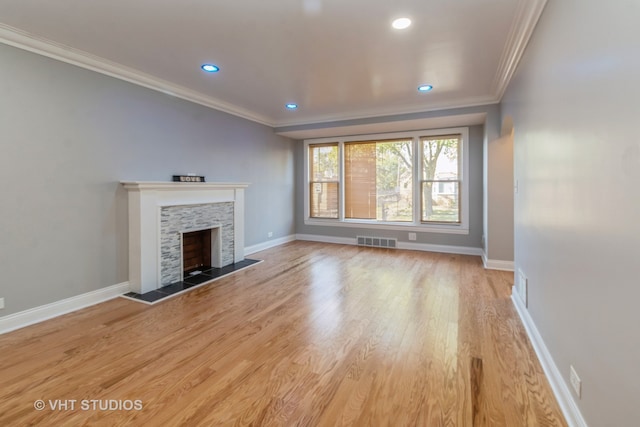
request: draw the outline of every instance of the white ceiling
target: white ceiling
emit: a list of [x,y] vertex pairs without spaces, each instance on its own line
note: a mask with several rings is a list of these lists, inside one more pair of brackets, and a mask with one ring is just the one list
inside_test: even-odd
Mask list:
[[[0,0],[0,41],[66,61],[276,127],[495,103],[499,100],[547,0],[182,0]],[[409,16],[414,24],[401,32],[390,27],[392,18]],[[199,67],[208,61],[221,67],[219,74],[205,74]],[[417,86],[424,83],[433,84],[434,91],[418,94]],[[286,102],[298,102],[299,110],[290,111],[283,108]]]

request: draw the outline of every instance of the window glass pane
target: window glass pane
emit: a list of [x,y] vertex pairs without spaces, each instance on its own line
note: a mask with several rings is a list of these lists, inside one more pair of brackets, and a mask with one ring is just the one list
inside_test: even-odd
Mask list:
[[318,145],[309,145],[310,157],[310,181],[338,181],[338,144],[320,144]]
[[309,193],[310,211],[310,217],[319,218],[338,218],[339,198],[339,176],[338,153],[338,143],[330,143],[328,144],[318,144],[309,146],[309,161],[310,189]]
[[424,181],[422,184],[422,216],[421,220],[424,222],[460,222],[459,197],[459,181]]
[[376,150],[375,143],[349,143],[344,145],[345,151],[345,217],[353,219],[376,219]]
[[310,184],[310,217],[319,218],[338,218],[338,182],[314,182]]
[[442,136],[425,137],[421,138],[422,157],[421,222],[447,222],[460,223],[460,196],[459,192],[461,176],[460,172],[461,168],[461,139],[460,135],[446,135]]
[[423,164],[422,170],[423,180],[459,180],[459,158],[460,137],[456,135],[448,136],[428,137],[422,138]]
[[403,140],[361,142],[355,143],[345,143],[345,217],[352,219],[367,219],[381,221],[394,221],[411,222],[413,201],[412,194],[413,189],[412,184],[412,140]]

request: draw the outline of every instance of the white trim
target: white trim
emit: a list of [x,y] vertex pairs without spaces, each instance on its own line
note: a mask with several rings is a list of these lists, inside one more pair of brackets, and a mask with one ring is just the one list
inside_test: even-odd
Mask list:
[[488,259],[486,254],[483,249],[481,254],[484,268],[486,269],[495,270],[510,271],[514,271],[514,261],[496,260]]
[[424,129],[435,129],[465,126],[484,125],[487,115],[487,110],[473,113],[462,113],[450,110],[447,115],[435,114],[428,117],[405,119],[394,114],[393,120],[389,121],[389,117],[371,123],[357,124],[342,121],[326,122],[326,126],[318,127],[306,125],[287,127],[280,127],[273,130],[279,135],[288,137],[297,140],[314,139],[326,137],[335,137],[353,135],[398,132],[403,132]]
[[494,79],[492,87],[492,91],[497,102],[501,101],[505,91],[516,69],[538,21],[548,0],[520,0],[516,18],[512,23],[508,37]]
[[369,222],[364,221],[348,220],[343,221],[332,219],[323,220],[321,219],[309,218],[304,221],[304,225],[339,227],[376,229],[414,232],[421,232],[449,234],[469,235],[469,230],[457,225],[428,225],[424,224],[416,225],[412,223],[401,224],[399,223]]
[[350,114],[346,112],[340,113],[314,116],[306,119],[284,121],[276,122],[274,128],[282,128],[292,126],[317,125],[352,120],[375,119],[383,119],[392,116],[397,116],[421,113],[427,113],[450,110],[458,108],[481,107],[500,103],[492,93],[488,95],[475,96],[458,99],[451,102],[441,102],[430,107],[419,106],[393,107],[383,107],[372,109],[357,111]]
[[118,284],[79,295],[30,309],[6,316],[0,318],[0,334],[8,332],[50,319],[97,304],[116,298],[122,294],[130,291],[130,287],[128,281]]
[[245,256],[268,249],[287,243],[291,242],[296,240],[296,235],[290,235],[270,240],[244,248],[244,252]]
[[587,424],[583,417],[575,400],[566,382],[554,361],[542,337],[536,327],[534,322],[529,313],[519,298],[512,292],[511,299],[518,313],[533,347],[551,386],[553,392],[567,422],[568,426],[573,427],[587,427]]
[[204,94],[198,92],[126,66],[56,42],[35,35],[7,25],[0,23],[0,42],[15,47],[89,70],[125,81],[217,110],[224,112],[272,127],[274,127],[273,121],[264,116]]
[[[482,252],[482,248],[429,244],[424,243],[402,242],[399,241],[397,248],[405,250],[412,250],[430,252],[449,253],[453,254],[466,255],[481,256]],[[330,243],[350,245],[357,245],[357,239],[353,238],[339,237],[308,234],[296,234],[296,240]]]
[[247,182],[175,182],[153,181],[122,181],[124,188],[128,190],[156,190],[173,191],[177,189],[199,190],[240,189],[246,188],[251,184]]
[[455,254],[464,255],[481,256],[482,252],[482,248],[466,247],[462,246],[442,245],[424,243],[406,242],[402,242],[398,241],[398,249],[414,250],[418,251],[433,252]]

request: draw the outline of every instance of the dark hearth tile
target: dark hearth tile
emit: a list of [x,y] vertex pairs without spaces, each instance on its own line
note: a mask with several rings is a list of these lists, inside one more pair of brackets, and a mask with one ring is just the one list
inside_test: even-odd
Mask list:
[[158,292],[166,293],[164,294],[170,295],[183,291],[195,285],[183,282],[176,282],[166,286],[157,289]]
[[253,264],[261,262],[260,260],[247,259],[227,266],[222,268],[217,268],[203,267],[203,273],[197,275],[186,277],[184,281],[174,283],[143,294],[139,294],[135,292],[130,292],[123,294],[123,296],[148,303],[154,303],[186,290],[242,269],[247,267]]
[[187,284],[196,285],[212,280],[212,277],[208,275],[204,274],[198,274],[198,275],[187,277],[184,278],[183,282]]
[[168,295],[161,292],[155,290],[143,294],[139,294],[134,292],[128,292],[125,296],[143,301],[151,303],[159,300],[166,297]]
[[249,259],[245,259],[241,261],[221,268],[212,268],[208,270],[203,271],[203,274],[208,275],[212,277],[217,278],[233,272],[239,270],[256,263],[261,262],[258,260]]
[[213,267],[209,266],[203,266],[201,267],[187,271],[184,272],[184,276],[187,277],[189,277],[193,275],[190,273],[198,271],[200,273],[196,273],[199,274],[205,272],[208,270],[209,270]]
[[249,259],[247,258],[233,265],[237,268],[235,269],[237,269],[246,267],[253,264],[261,262],[259,261],[261,260]]

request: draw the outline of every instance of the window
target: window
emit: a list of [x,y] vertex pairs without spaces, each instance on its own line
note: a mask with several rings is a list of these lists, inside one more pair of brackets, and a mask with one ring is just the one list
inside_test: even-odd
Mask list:
[[348,142],[344,143],[345,197],[345,218],[366,220],[411,222],[413,213],[412,163],[412,139],[398,140],[355,142]]
[[309,171],[310,217],[315,218],[338,218],[339,194],[338,143],[328,143],[326,144],[315,144],[309,145]]
[[305,187],[305,224],[351,227],[372,227],[399,230],[406,229],[447,233],[468,234],[469,230],[469,184],[466,178],[468,167],[468,128],[456,128],[455,129],[433,130],[305,141],[306,150],[305,175],[308,181]]
[[447,136],[421,137],[422,167],[421,196],[421,222],[460,223],[460,172],[460,135],[449,135]]

